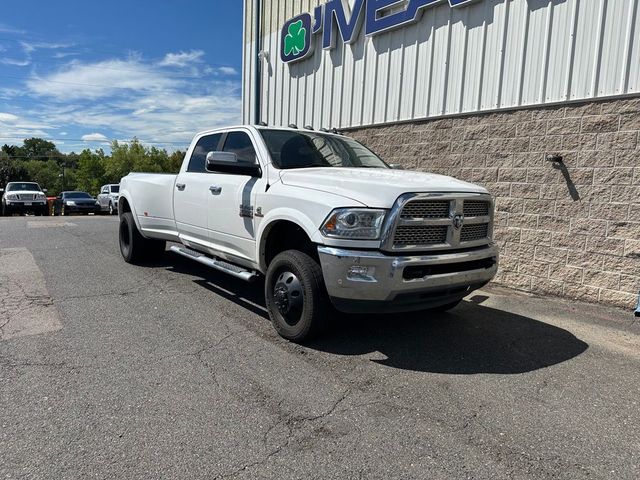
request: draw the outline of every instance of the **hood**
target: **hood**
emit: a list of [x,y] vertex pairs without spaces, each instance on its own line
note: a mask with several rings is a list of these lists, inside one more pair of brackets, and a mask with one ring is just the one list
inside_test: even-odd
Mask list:
[[342,196],[362,203],[373,208],[390,208],[399,196],[405,193],[434,193],[438,192],[449,193],[487,193],[487,190],[479,186],[442,175],[421,172],[373,168],[305,168],[281,171],[281,179],[283,184],[316,190]]

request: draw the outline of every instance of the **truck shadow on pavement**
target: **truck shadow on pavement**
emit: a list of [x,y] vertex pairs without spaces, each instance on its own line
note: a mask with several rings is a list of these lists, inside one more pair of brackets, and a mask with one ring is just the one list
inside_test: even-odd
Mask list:
[[[471,301],[463,301],[458,307],[447,313],[418,312],[414,313],[375,315],[347,315],[336,313],[330,320],[331,326],[321,337],[306,344],[306,348],[331,354],[350,356],[378,353],[381,358],[372,361],[384,366],[412,371],[462,375],[479,374],[522,374],[565,362],[585,352],[590,346],[566,330],[528,317],[481,305]],[[262,282],[250,285],[189,261],[171,257],[162,266],[177,273],[195,276],[194,283],[209,291],[226,299],[269,321],[264,302]]]

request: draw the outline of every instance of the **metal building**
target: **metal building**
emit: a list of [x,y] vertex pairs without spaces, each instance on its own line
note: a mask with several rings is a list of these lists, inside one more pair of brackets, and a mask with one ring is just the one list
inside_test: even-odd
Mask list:
[[[257,47],[260,54],[260,119],[270,124],[285,125],[292,123],[317,127],[353,127],[436,117],[446,115],[623,95],[640,92],[640,29],[637,25],[640,1],[634,0],[474,0],[452,8],[449,1],[404,1],[386,2],[287,0],[245,1],[245,36],[244,121],[255,121],[255,86],[256,64],[253,60]],[[313,14],[316,7],[323,8],[321,31],[311,34],[312,54],[303,60],[287,64],[281,60],[282,30],[288,21],[304,13]],[[376,4],[394,4],[396,12],[410,9],[412,3],[421,4],[416,19],[372,36],[365,32],[368,12]],[[327,14],[334,5],[344,12],[345,19],[359,24],[351,44],[345,42],[335,14]],[[254,43],[256,25],[254,11],[257,4],[260,9],[259,46]],[[323,48],[323,35],[332,28],[334,48]],[[351,19],[359,11],[359,19]],[[394,16],[392,8],[387,15]]]
[[495,237],[501,248],[501,268],[495,282],[523,290],[635,308],[640,282],[640,0],[245,0],[243,112],[244,122],[342,129],[374,150],[385,159],[408,168],[446,174],[484,185],[497,199]]

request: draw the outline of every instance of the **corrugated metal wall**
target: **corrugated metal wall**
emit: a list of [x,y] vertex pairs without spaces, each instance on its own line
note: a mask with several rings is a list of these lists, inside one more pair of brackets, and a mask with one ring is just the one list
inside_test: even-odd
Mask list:
[[[421,21],[368,39],[361,30],[358,40],[352,45],[339,44],[333,51],[322,51],[320,34],[315,36],[315,54],[310,58],[288,65],[282,64],[279,53],[280,31],[285,21],[322,3],[317,0],[262,0],[262,50],[267,53],[262,63],[261,119],[271,125],[311,125],[316,128],[361,126],[463,113],[630,94],[640,92],[640,0],[481,0],[464,7],[450,8],[448,1],[424,10]],[[244,122],[253,123],[252,7],[253,0],[245,0]]]

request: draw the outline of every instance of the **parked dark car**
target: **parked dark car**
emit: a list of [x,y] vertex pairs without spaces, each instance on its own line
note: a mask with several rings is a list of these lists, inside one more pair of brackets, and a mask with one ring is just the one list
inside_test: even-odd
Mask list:
[[101,209],[99,204],[96,199],[86,192],[72,191],[62,192],[56,199],[54,203],[54,215],[68,215],[76,213],[83,214],[96,213],[94,214],[100,213]]

